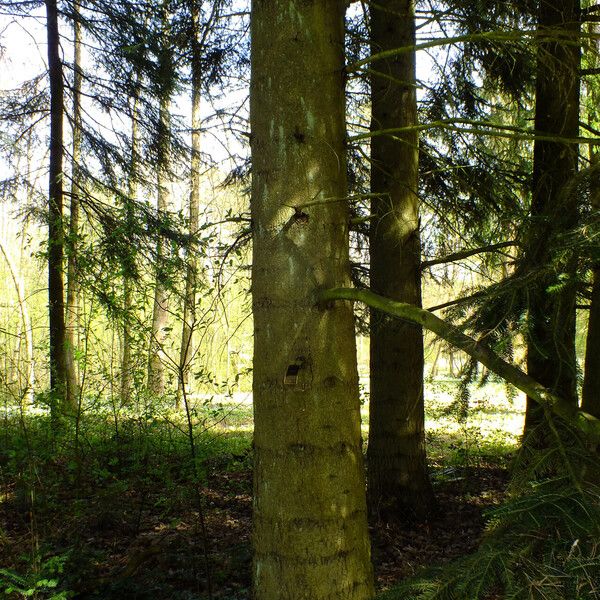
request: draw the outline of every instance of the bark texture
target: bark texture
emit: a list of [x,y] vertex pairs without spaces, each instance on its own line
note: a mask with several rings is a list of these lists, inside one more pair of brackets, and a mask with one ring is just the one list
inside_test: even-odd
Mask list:
[[255,478],[254,483],[254,599],[259,600],[361,600],[373,597],[363,466],[353,313],[348,302],[321,309],[315,305],[316,290],[333,285],[345,285],[349,280],[348,207],[338,199],[346,196],[345,132],[343,70],[344,30],[344,2],[340,0],[253,0],[252,9],[251,139],[253,160],[252,213],[254,232],[252,284],[255,340],[254,359]]
[[[568,184],[577,171],[578,145],[538,138],[534,145],[533,191],[531,212],[532,222],[525,250],[524,263],[527,269],[541,274],[536,284],[529,289],[528,348],[527,365],[528,373],[537,381],[571,403],[577,405],[575,338],[576,281],[574,276],[576,257],[568,257],[559,264],[551,265],[550,247],[557,244],[557,235],[574,227],[577,221],[577,199],[575,194],[568,192]],[[579,120],[579,68],[580,64],[579,21],[579,0],[545,0],[539,3],[538,16],[538,31],[545,35],[551,34],[556,39],[541,43],[538,48],[535,127],[536,132],[544,136],[577,137]],[[528,402],[526,432],[538,424],[542,418],[534,402]],[[556,272],[563,273],[566,277],[560,290],[556,291]]]
[[[367,458],[369,509],[375,515],[393,514],[406,518],[425,518],[433,505],[433,494],[426,467],[424,435],[424,412],[423,381],[424,355],[422,329],[414,324],[400,321],[372,308],[370,332],[370,414]],[[421,285],[418,180],[418,133],[414,131],[398,135],[376,136],[371,141],[371,192],[379,195],[372,200],[370,239],[370,261],[371,288],[377,293],[398,301],[421,306]],[[408,127],[417,123],[415,52],[410,52],[379,61],[371,80],[372,98],[372,131]],[[372,54],[415,44],[414,0],[392,0],[371,8],[371,50]]]
[[50,83],[50,148],[49,169],[48,238],[48,284],[50,357],[50,386],[52,397],[52,409],[54,420],[58,417],[60,411],[67,408],[66,401],[69,396],[67,371],[65,311],[63,270],[64,248],[63,209],[63,159],[64,149],[63,142],[64,98],[63,71],[59,53],[60,38],[58,28],[57,4],[55,0],[46,0],[48,63]]

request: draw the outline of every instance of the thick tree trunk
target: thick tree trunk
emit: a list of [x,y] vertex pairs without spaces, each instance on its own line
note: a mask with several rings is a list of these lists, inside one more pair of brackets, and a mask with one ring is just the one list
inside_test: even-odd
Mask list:
[[252,283],[255,343],[254,356],[255,479],[254,484],[254,596],[256,600],[361,600],[373,597],[364,479],[353,314],[348,302],[321,309],[314,306],[317,289],[349,282],[348,207],[338,199],[346,196],[345,130],[343,78],[344,4],[343,0],[254,0],[252,4],[252,62],[251,109],[253,170],[252,211],[254,234]]
[[73,133],[72,166],[70,196],[69,249],[67,265],[67,289],[65,314],[66,320],[66,349],[68,388],[69,396],[67,400],[70,405],[76,405],[78,401],[78,378],[74,355],[77,342],[79,281],[78,264],[79,206],[79,193],[81,182],[79,163],[81,156],[81,91],[82,83],[81,60],[81,27],[78,2],[74,2],[74,56],[73,111]]
[[59,418],[60,411],[67,409],[68,387],[66,347],[66,332],[64,302],[63,264],[64,252],[63,209],[63,136],[64,100],[63,71],[59,53],[60,40],[58,26],[57,4],[55,0],[46,0],[48,56],[48,62],[50,82],[50,157],[49,165],[48,244],[48,275],[50,368],[51,409],[55,420]]
[[[556,40],[541,43],[538,50],[535,128],[539,134],[574,139],[578,134],[579,112],[579,68],[580,64],[579,21],[579,0],[548,0],[539,3],[538,30],[545,35],[553,34]],[[552,274],[543,277],[529,291],[528,344],[527,369],[533,378],[569,402],[577,404],[575,337],[575,306],[576,302],[575,257],[570,257],[557,267],[568,276],[559,292],[548,289],[556,284]],[[577,194],[567,193],[567,185],[577,171],[578,145],[558,141],[536,140],[534,148],[533,193],[531,210],[532,222],[524,258],[526,268],[533,271],[547,269],[551,258],[549,248],[559,234],[574,227],[577,221]],[[535,402],[528,402],[525,431],[530,430],[540,422],[541,414]]]
[[[423,369],[424,365],[423,333],[420,327],[392,318],[386,314],[372,309],[370,343],[370,414],[367,458],[369,509],[374,516],[392,514],[406,518],[425,518],[435,501],[426,468],[424,433]],[[370,257],[371,287],[375,292],[395,300],[421,306],[421,284],[418,179],[418,135],[416,131],[396,136],[375,136],[371,143],[371,192],[379,195],[372,200],[372,214],[377,217],[371,221],[370,240]],[[417,123],[415,53],[411,52],[378,62],[376,69],[382,73],[372,75],[372,118],[371,127],[373,131],[411,126]],[[414,0],[392,0],[382,5],[373,6],[371,10],[371,50],[373,54],[415,44]]]
[[[191,2],[192,30],[192,122],[190,180],[191,184],[188,213],[190,235],[192,239],[197,235],[199,224],[201,151],[201,87],[202,83],[200,35],[199,7],[197,2]],[[198,267],[197,245],[191,241],[187,255],[186,286],[185,290],[182,333],[179,370],[180,374],[179,389],[187,387],[189,383],[189,374],[193,353],[193,333],[195,328],[196,314],[196,298]]]

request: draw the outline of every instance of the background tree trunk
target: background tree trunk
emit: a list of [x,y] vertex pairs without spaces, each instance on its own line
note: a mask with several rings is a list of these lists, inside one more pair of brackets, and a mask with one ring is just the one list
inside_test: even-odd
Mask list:
[[48,63],[50,83],[50,157],[49,161],[48,246],[48,276],[50,363],[51,408],[55,422],[59,415],[59,411],[67,408],[66,402],[69,397],[67,370],[63,269],[64,247],[63,214],[63,140],[64,98],[63,71],[59,52],[60,40],[58,28],[57,4],[55,0],[46,0],[48,56]]
[[[568,193],[567,185],[577,172],[578,145],[558,141],[536,140],[534,146],[533,189],[530,230],[525,251],[525,263],[531,271],[548,271],[528,290],[529,300],[527,369],[530,376],[566,400],[577,405],[575,337],[576,257],[570,256],[554,268],[567,275],[560,291],[550,291],[549,287],[556,284],[556,277],[549,268],[552,258],[548,250],[557,234],[572,228],[577,224],[577,199],[575,194]],[[538,49],[537,71],[535,129],[542,134],[566,138],[578,136],[579,123],[580,12],[578,0],[550,0],[539,2],[538,30],[545,35],[554,35],[556,40],[541,42]],[[535,402],[528,401],[525,430],[529,432],[543,417]]]
[[[582,392],[582,410],[600,419],[600,264],[595,264],[593,271],[592,296],[590,306],[587,336],[583,385]],[[600,208],[596,202],[595,210]]]
[[[376,310],[371,310],[370,355],[370,412],[368,450],[368,496],[370,512],[377,515],[393,513],[403,517],[426,518],[434,502],[432,489],[427,473],[425,457],[423,383],[424,354],[422,329],[413,324],[400,321]],[[416,131],[396,136],[375,136],[371,142],[371,192],[380,195],[372,200],[372,214],[376,216],[370,228],[371,287],[375,292],[395,300],[421,307],[421,285],[418,180],[418,135]],[[383,74],[374,73],[371,80],[372,108],[372,130],[408,127],[417,123],[415,52],[409,52],[378,63],[376,68]],[[371,8],[371,50],[373,54],[390,49],[415,45],[414,4],[412,0],[393,0]]]
[[253,0],[252,9],[251,139],[253,160],[252,213],[254,234],[252,282],[255,344],[254,353],[254,599],[259,600],[360,600],[374,597],[367,526],[353,314],[348,302],[324,308],[315,307],[316,289],[349,281],[348,206],[338,200],[346,196],[345,130],[343,76],[344,26],[344,2],[337,0],[310,2],[303,0]]
[[[160,87],[158,135],[157,146],[158,150],[157,169],[157,187],[158,191],[157,206],[159,220],[163,218],[170,205],[170,140],[171,136],[170,125],[170,101],[173,80],[172,63],[167,6],[165,1],[162,5],[163,35],[159,69]],[[148,367],[148,388],[151,393],[157,396],[163,395],[165,391],[165,356],[166,329],[168,322],[168,293],[165,280],[164,265],[164,242],[159,234],[156,247],[156,276]]]
[[[592,273],[592,295],[589,313],[584,370],[584,377],[582,389],[582,409],[600,419],[600,262],[593,264]],[[592,66],[598,67],[598,52],[600,48],[598,37],[600,26],[596,23],[590,23],[589,28],[590,34],[597,37],[592,41],[593,54]],[[589,117],[592,125],[597,119],[600,112],[600,95],[596,86],[592,85],[589,91],[594,109]],[[592,178],[590,194],[592,210],[600,212],[600,189],[597,185],[597,176]],[[592,168],[600,169],[600,158],[598,150],[590,144],[590,163]]]
[[35,373],[34,352],[33,329],[26,298],[24,281],[10,255],[7,245],[0,239],[0,252],[3,256],[8,267],[15,289],[17,297],[21,319],[21,331],[19,335],[19,349],[21,346],[23,337],[25,340],[25,368],[26,374],[24,378],[20,368],[19,370],[19,392],[23,407],[33,404],[35,397]]
[[[200,36],[200,18],[198,2],[191,2],[191,8],[192,26],[191,30],[192,36],[192,119],[190,181],[191,185],[188,211],[189,231],[192,238],[197,235],[199,224],[201,149],[201,90],[202,80]],[[196,298],[198,267],[197,245],[191,241],[187,254],[186,286],[185,290],[183,320],[179,370],[180,374],[179,389],[188,386],[189,380],[190,363],[194,353],[192,344],[196,318]]]
[[[121,371],[121,401],[125,404],[130,404],[133,384],[133,371],[132,348],[134,337],[132,333],[134,307],[133,302],[134,252],[133,248],[126,257],[123,267],[123,317]],[[138,75],[134,88],[134,94],[131,105],[131,156],[129,168],[127,197],[125,205],[125,217],[127,230],[131,237],[135,224],[135,213],[134,208],[138,193],[138,175],[140,148],[140,138],[138,122],[139,114],[139,89],[142,81]]]
[[[166,339],[166,328],[168,320],[168,294],[165,282],[164,265],[164,241],[159,237],[156,246],[156,275],[148,369],[148,388],[150,392],[158,396],[163,395],[165,391],[165,353],[164,346]],[[157,179],[158,197],[157,206],[159,218],[162,218],[170,203],[170,194],[168,176],[168,152],[169,108],[170,102],[167,97],[160,100],[160,137],[159,146],[161,155],[157,167]]]
[[68,403],[74,406],[78,401],[78,377],[74,354],[77,344],[79,277],[77,261],[79,226],[79,191],[81,184],[81,176],[79,166],[79,162],[81,158],[81,99],[82,75],[81,66],[81,27],[79,9],[79,2],[73,2],[74,58],[73,68],[74,72],[73,91],[73,137],[70,206],[69,236],[67,270],[67,289],[65,314],[66,320],[66,361],[68,384],[67,388],[69,394]]

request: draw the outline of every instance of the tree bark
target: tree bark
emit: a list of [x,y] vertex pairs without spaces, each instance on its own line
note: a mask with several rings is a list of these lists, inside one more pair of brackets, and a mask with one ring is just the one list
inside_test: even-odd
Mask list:
[[[369,508],[373,515],[395,515],[404,518],[426,518],[435,501],[426,466],[424,431],[424,388],[423,381],[424,355],[422,330],[417,326],[400,321],[373,309],[371,313],[370,336],[370,404],[369,435],[367,455]],[[374,196],[371,205],[372,218],[370,229],[370,267],[371,287],[375,292],[395,300],[421,306],[421,284],[418,179],[418,133],[414,131],[395,136],[377,136],[371,140],[371,192]],[[372,114],[371,129],[375,131],[415,125],[417,121],[415,53],[406,53],[378,63],[377,68],[382,74],[375,73],[371,80]],[[397,47],[415,45],[414,0],[392,0],[371,8],[371,50],[373,54]]]
[[79,205],[79,192],[81,184],[81,177],[79,165],[81,157],[81,92],[82,82],[81,59],[81,27],[78,1],[73,2],[74,18],[73,26],[74,34],[74,59],[73,68],[74,72],[73,93],[73,132],[72,165],[70,196],[70,210],[69,237],[67,267],[67,289],[65,313],[66,321],[66,364],[68,383],[68,396],[67,401],[69,405],[74,406],[78,403],[78,377],[74,354],[77,344],[79,278],[78,265]]
[[361,600],[373,597],[360,426],[360,412],[353,313],[347,302],[324,309],[315,306],[316,289],[349,283],[348,206],[336,199],[346,197],[345,118],[343,67],[345,2],[341,0],[253,0],[251,20],[252,50],[251,111],[253,174],[251,207],[254,231],[252,281],[254,325],[254,548],[253,583],[255,600]]
[[64,250],[63,207],[63,143],[64,93],[62,64],[59,53],[60,40],[58,26],[58,14],[56,0],[46,0],[48,59],[50,86],[50,148],[49,171],[48,233],[48,285],[50,361],[50,384],[52,417],[56,421],[60,416],[60,412],[67,409],[67,400],[69,396],[67,370],[63,268]]
[[[579,0],[548,0],[539,3],[538,16],[538,31],[544,35],[553,34],[557,40],[543,42],[538,46],[535,127],[536,133],[564,138],[578,137],[580,47]],[[550,290],[556,283],[555,273],[544,275],[528,292],[529,298],[527,370],[533,378],[567,401],[577,405],[577,374],[575,347],[576,257],[570,256],[554,268],[567,276],[559,291]],[[574,227],[577,222],[577,194],[568,193],[567,185],[577,172],[578,144],[538,139],[534,145],[533,190],[531,212],[532,220],[524,255],[524,265],[531,270],[548,271],[552,259],[550,247],[557,242],[557,235]],[[534,401],[528,401],[525,431],[529,431],[541,422],[542,416]]]
[[196,323],[196,299],[198,267],[197,245],[192,241],[198,233],[199,221],[200,193],[201,145],[201,88],[202,82],[200,34],[200,19],[198,2],[192,1],[191,6],[192,28],[192,57],[191,61],[192,79],[192,119],[190,179],[191,184],[188,213],[189,229],[191,240],[187,255],[186,284],[184,297],[182,334],[179,367],[180,377],[179,386],[180,390],[189,385],[189,375],[192,358],[194,354],[193,343],[193,334]]

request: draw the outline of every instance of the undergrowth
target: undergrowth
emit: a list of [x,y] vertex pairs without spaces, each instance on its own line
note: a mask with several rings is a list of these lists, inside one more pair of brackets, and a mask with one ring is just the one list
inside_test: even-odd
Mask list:
[[600,598],[600,506],[599,467],[595,450],[573,430],[550,415],[528,438],[513,465],[513,475],[507,501],[487,513],[487,530],[478,551],[446,565],[427,569],[420,575],[404,582],[381,596],[381,600],[591,600]]
[[[61,600],[69,598],[204,598],[207,577],[203,557],[201,519],[211,500],[200,492],[218,471],[228,494],[246,493],[247,484],[232,475],[250,469],[250,433],[233,429],[248,407],[201,405],[193,409],[192,417],[195,452],[192,457],[185,415],[169,409],[149,411],[125,409],[116,414],[109,407],[94,406],[94,412],[84,413],[76,420],[66,421],[57,433],[48,414],[5,412],[0,428],[0,594],[8,600],[26,598]],[[172,562],[156,571],[151,568],[158,556]],[[131,577],[144,569],[151,575],[140,583]],[[180,564],[179,554],[195,556]],[[185,588],[199,590],[191,595]],[[195,547],[184,548],[188,542]]]

